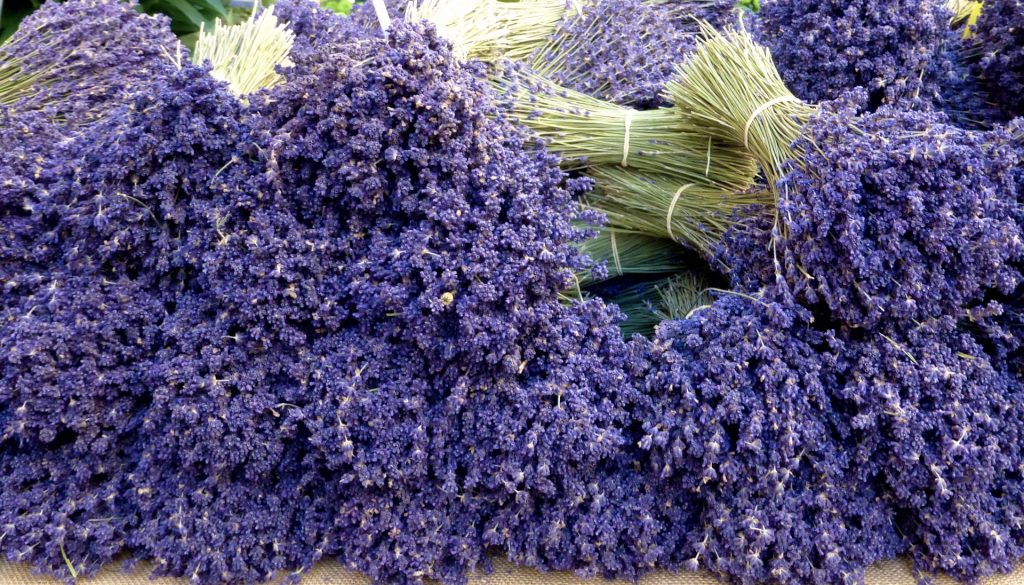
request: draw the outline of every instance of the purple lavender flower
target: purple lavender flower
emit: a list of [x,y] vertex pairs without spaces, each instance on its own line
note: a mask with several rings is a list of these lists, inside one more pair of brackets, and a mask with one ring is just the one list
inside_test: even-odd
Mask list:
[[73,0],[66,2],[48,2],[22,22],[18,30],[0,49],[0,103],[17,111],[40,111],[70,127],[91,123],[136,91],[143,90],[160,77],[160,65],[177,58],[187,60],[178,41],[171,32],[168,17],[139,14],[135,3],[112,0]]
[[765,0],[752,29],[758,41],[768,47],[784,81],[795,95],[807,101],[816,102],[836,99],[850,89],[865,88],[870,92],[873,103],[891,103],[929,91],[932,81],[927,74],[941,54],[943,45],[949,37],[947,24],[950,16],[943,3],[906,0],[875,1],[857,0]]
[[968,131],[950,125],[942,114],[901,111],[887,107],[857,118],[849,104],[824,107],[806,128],[805,136],[795,146],[805,156],[779,184],[779,216],[785,227],[778,244],[785,278],[799,298],[808,305],[823,304],[834,318],[848,324],[871,328],[891,319],[901,322],[962,313],[966,308],[982,300],[989,290],[1012,292],[1021,279],[1016,264],[1024,250],[1018,219],[1016,169],[1020,161],[1013,126],[986,132]]
[[295,34],[295,40],[288,58],[300,67],[308,60],[322,60],[328,58],[327,54],[349,44],[357,43],[371,35],[371,30],[354,14],[369,9],[369,3],[360,4],[353,8],[353,16],[346,17],[328,9],[320,7],[318,3],[308,0],[282,0],[274,4],[274,15]]
[[678,25],[670,8],[638,0],[601,0],[585,7],[579,15],[571,11],[545,45],[537,49],[528,61],[533,69],[548,76],[561,85],[601,99],[643,108],[667,105],[661,95],[664,84],[673,74],[676,66],[695,45],[695,31]]
[[1024,114],[1024,6],[1015,0],[994,0],[985,2],[974,29],[975,34],[970,51],[978,53],[975,71],[992,100],[1012,116]]
[[862,579],[864,568],[872,562],[899,554],[904,546],[890,523],[890,513],[873,478],[871,463],[850,440],[850,423],[833,391],[842,378],[838,358],[844,345],[832,335],[810,328],[810,313],[771,293],[759,298],[726,295],[685,320],[662,322],[655,340],[651,372],[644,382],[656,408],[644,423],[641,446],[649,452],[647,465],[672,481],[665,484],[674,504],[685,506],[696,500],[698,516],[677,546],[676,560],[692,571],[701,566],[737,583],[855,583]]
[[846,357],[850,371],[841,393],[848,406],[853,438],[879,462],[879,478],[885,482],[887,497],[892,502],[894,523],[907,540],[917,568],[926,572],[944,572],[966,583],[999,571],[1010,571],[1024,555],[1024,487],[1019,473],[1024,463],[1024,412],[1020,379],[992,365],[983,348],[969,335],[957,330],[955,321],[949,317],[924,323],[902,334],[873,333],[850,343]]

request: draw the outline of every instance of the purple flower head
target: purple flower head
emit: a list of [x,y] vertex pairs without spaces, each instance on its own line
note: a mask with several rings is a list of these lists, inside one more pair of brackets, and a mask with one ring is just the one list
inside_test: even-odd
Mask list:
[[1019,472],[1024,464],[1024,412],[1020,379],[993,365],[982,347],[969,335],[959,330],[951,317],[924,323],[904,333],[870,333],[848,344],[845,358],[849,372],[841,393],[848,406],[854,438],[864,453],[873,452],[893,510],[894,523],[908,542],[916,567],[925,572],[944,572],[966,583],[996,572],[1010,571],[1024,555],[1024,486]]
[[1024,5],[1015,0],[993,0],[985,3],[974,28],[975,36],[972,40],[971,52],[978,56],[974,69],[991,99],[1009,115],[1018,116],[1024,113]]
[[672,482],[668,488],[680,504],[696,499],[700,515],[678,546],[677,560],[691,570],[701,566],[735,582],[826,583],[855,582],[869,563],[896,555],[903,549],[864,459],[850,441],[850,425],[833,391],[841,379],[837,359],[843,345],[831,334],[811,329],[808,312],[768,295],[758,298],[726,295],[686,319],[661,323],[655,341],[651,372],[644,382],[656,406],[646,422],[641,446],[649,451],[647,465]]
[[[579,183],[567,181],[552,155],[526,146],[530,135],[498,116],[490,90],[477,68],[459,66],[431,28],[397,22],[386,39],[369,40],[328,62],[294,70],[291,80],[271,92],[265,105],[257,105],[265,169],[263,197],[275,202],[248,216],[248,221],[282,222],[255,235],[262,243],[252,247],[245,238],[235,238],[235,246],[249,246],[268,271],[288,271],[291,263],[300,271],[312,246],[328,267],[316,281],[287,273],[268,284],[285,287],[294,282],[296,302],[318,303],[324,311],[365,323],[388,323],[442,364],[463,359],[479,360],[514,373],[529,356],[521,349],[533,329],[542,325],[586,258],[572,245],[584,232],[571,224],[579,212],[573,196]],[[267,246],[292,246],[279,252],[294,257],[276,256]],[[227,270],[256,270],[246,261]]]
[[768,47],[784,81],[797,97],[812,102],[831,100],[854,88],[866,88],[870,93],[874,103],[891,103],[926,92],[933,81],[927,75],[935,60],[942,58],[942,47],[948,36],[949,12],[941,2],[920,2],[913,0],[867,1],[863,0],[766,0],[754,22],[753,31],[758,41]]
[[222,171],[232,164],[248,130],[241,118],[241,103],[230,94],[224,84],[212,78],[205,67],[164,65],[159,82],[135,95],[100,122],[85,130],[69,148],[78,158],[70,163],[68,173],[51,191],[52,205],[59,206],[58,241],[63,245],[61,261],[77,270],[114,274],[132,274],[141,270],[144,278],[159,278],[196,259],[189,257],[182,244],[193,221],[189,207],[231,188]]
[[848,103],[824,106],[807,127],[795,149],[806,154],[779,183],[779,217],[785,228],[778,245],[785,277],[799,299],[810,305],[825,304],[834,318],[850,325],[872,328],[888,320],[919,320],[946,315],[959,315],[991,290],[1013,292],[1021,277],[1015,264],[1024,252],[1016,200],[1016,168],[1020,160],[1013,127],[984,132],[964,130],[950,125],[942,114],[901,111],[887,107],[858,117]]
[[22,22],[17,32],[0,47],[0,76],[6,80],[0,85],[0,103],[20,111],[42,111],[52,118],[69,126],[79,126],[93,122],[136,91],[145,90],[161,76],[161,65],[173,59],[187,60],[178,41],[171,32],[168,17],[139,14],[136,3],[113,0],[72,0],[67,2],[48,2]]
[[[346,51],[345,46],[357,43],[369,36],[367,29],[360,25],[356,17],[346,17],[320,6],[315,2],[308,0],[282,0],[274,4],[274,15],[295,34],[295,41],[289,55],[289,59],[302,68],[306,61],[330,59],[329,54],[339,50]],[[352,12],[364,10],[369,3],[356,5]]]
[[537,49],[528,61],[533,69],[548,76],[561,85],[601,99],[644,108],[664,105],[665,101],[661,95],[664,84],[673,75],[676,65],[695,45],[695,31],[677,25],[669,8],[638,0],[602,0],[587,6],[578,14],[569,9],[566,18],[544,46]]

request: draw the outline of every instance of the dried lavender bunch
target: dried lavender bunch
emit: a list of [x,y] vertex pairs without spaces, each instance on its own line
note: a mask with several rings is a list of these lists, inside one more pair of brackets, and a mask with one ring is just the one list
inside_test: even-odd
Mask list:
[[211,30],[207,30],[205,24],[201,26],[191,57],[194,63],[201,65],[209,61],[212,76],[227,83],[236,95],[243,96],[280,83],[283,79],[278,69],[292,65],[289,55],[295,41],[295,34],[274,15],[274,6],[261,10],[254,10],[246,21],[230,25],[218,19]]
[[942,47],[948,36],[951,13],[943,2],[920,2],[912,0],[867,1],[863,0],[765,0],[752,28],[757,41],[768,48],[786,84],[798,98],[811,102],[834,100],[850,89],[867,88],[873,103],[894,103],[902,99],[931,94],[933,81],[929,75],[935,61],[942,58]]
[[[462,580],[491,546],[508,549],[511,538],[531,539],[536,527],[527,511],[545,501],[562,502],[622,443],[615,428],[621,409],[592,407],[611,393],[603,384],[624,385],[629,378],[602,356],[623,354],[614,311],[595,301],[563,307],[559,295],[587,262],[576,246],[586,231],[573,226],[578,213],[577,189],[590,182],[567,180],[554,156],[528,146],[530,135],[501,117],[477,66],[460,66],[448,47],[429,27],[396,22],[385,39],[341,46],[319,64],[297,65],[287,80],[252,106],[258,112],[259,158],[266,168],[257,193],[224,199],[228,242],[204,256],[203,269],[217,298],[249,336],[258,335],[272,345],[287,331],[286,347],[310,347],[307,404],[291,401],[313,448],[309,458],[322,460],[332,482],[335,511],[324,552],[383,581]],[[251,306],[253,297],[269,299],[266,306]]]
[[555,81],[560,85],[600,99],[643,109],[667,104],[661,94],[664,85],[673,74],[675,65],[695,44],[695,31],[678,26],[673,19],[674,13],[666,7],[649,4],[642,0],[599,0],[578,14],[570,14],[560,23],[556,32],[525,61],[534,71]]
[[0,47],[0,103],[17,111],[43,111],[49,116],[70,126],[89,124],[131,94],[158,79],[160,64],[181,57],[182,48],[172,33],[167,17],[143,15],[136,10],[136,3],[111,0],[72,0],[64,3],[49,2],[22,22],[17,32]]
[[639,445],[649,453],[643,465],[667,478],[662,489],[671,503],[696,509],[698,515],[679,540],[673,560],[689,570],[706,569],[728,581],[738,583],[818,584],[861,583],[867,565],[903,553],[905,546],[889,519],[891,512],[874,477],[876,465],[851,439],[851,422],[834,390],[842,380],[839,358],[844,345],[832,334],[812,328],[810,314],[774,292],[757,298],[727,293],[685,319],[662,322],[654,339],[651,370],[642,383],[654,399]]
[[717,28],[721,28],[734,24],[740,14],[736,0],[645,0],[648,5],[657,6],[667,11],[674,20],[674,25],[692,32],[699,32],[698,21],[704,21]]
[[803,126],[816,109],[794,96],[786,86],[773,62],[771,53],[759,44],[743,29],[728,29],[721,32],[702,22],[698,47],[677,70],[677,76],[666,85],[666,92],[685,119],[685,127],[748,150],[757,160],[771,186],[783,175],[786,162],[802,154],[794,151],[792,144],[799,137]]
[[942,572],[967,583],[996,572],[1010,572],[1024,555],[1024,487],[1019,473],[1024,461],[1021,445],[1024,432],[1024,414],[1020,379],[992,363],[981,346],[949,317],[922,323],[905,332],[873,333],[850,343],[847,352],[850,373],[841,393],[849,406],[854,436],[864,452],[875,450],[897,528],[906,539],[917,570],[927,573]]
[[[353,6],[348,18],[360,26],[369,33],[375,36],[380,34],[380,25],[371,1],[359,2]],[[383,0],[391,20],[402,20],[410,3],[410,0]],[[314,5],[313,9],[319,12],[325,10]],[[337,15],[337,20],[345,20],[345,16]],[[329,15],[324,15],[324,20],[330,20]],[[297,0],[288,0],[293,3]]]
[[[364,43],[368,37],[375,36],[380,29],[369,2],[354,5],[351,15],[347,17],[321,7],[317,3],[304,0],[281,0],[274,3],[275,16],[295,35],[294,43],[289,54],[291,61],[300,66],[310,61],[317,61],[329,58],[324,54],[330,50],[335,50],[347,43]],[[404,7],[405,0],[387,0],[389,4],[397,4]],[[366,19],[367,15],[373,18],[372,26]]]
[[807,153],[779,183],[779,217],[787,229],[778,242],[785,278],[805,303],[824,303],[834,317],[852,325],[873,328],[887,321],[903,322],[959,314],[992,291],[1013,292],[1022,278],[1016,264],[1024,252],[1016,206],[1016,170],[1020,162],[1016,126],[985,132],[970,131],[951,126],[942,114],[912,112],[884,107],[856,118],[852,105],[825,108],[810,122],[796,148]]
[[534,131],[545,143],[549,150],[586,166],[615,165],[677,178],[682,182],[695,182],[731,190],[743,190],[752,184],[756,171],[753,161],[734,144],[711,138],[699,128],[691,128],[683,123],[681,113],[674,108],[638,111],[606,102],[560,86],[517,64],[508,63],[491,79],[502,95],[505,107],[511,116]]
[[975,34],[970,51],[976,54],[977,61],[974,69],[988,93],[990,99],[1012,116],[1024,114],[1024,44],[1024,6],[1013,0],[995,0],[984,3],[974,29]]
[[52,260],[56,251],[52,234],[48,234],[47,226],[51,220],[52,206],[49,190],[66,170],[66,165],[60,163],[64,146],[67,141],[61,128],[53,124],[48,116],[40,112],[15,113],[0,106],[0,222],[4,227],[0,235],[0,311],[10,303],[17,303],[24,291],[33,289],[33,282]]
[[743,31],[717,32],[706,28],[703,43],[680,71],[680,79],[669,86],[680,108],[710,132],[748,145],[774,183],[778,203],[772,257],[799,300],[811,306],[823,302],[835,318],[851,325],[871,328],[888,319],[905,320],[959,314],[991,290],[1012,291],[1020,277],[1013,264],[1022,252],[1016,211],[1017,125],[988,132],[969,131],[952,126],[942,114],[883,107],[872,113],[862,113],[868,100],[863,91],[816,110],[786,91],[766,52]]

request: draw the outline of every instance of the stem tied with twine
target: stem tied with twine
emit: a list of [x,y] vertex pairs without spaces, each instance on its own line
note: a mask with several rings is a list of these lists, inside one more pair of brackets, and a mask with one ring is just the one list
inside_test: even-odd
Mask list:
[[753,184],[758,169],[754,159],[742,146],[710,136],[701,128],[690,127],[685,116],[676,107],[637,111],[566,89],[535,73],[519,66],[507,64],[503,69],[492,73],[492,84],[504,97],[504,104],[511,116],[530,128],[555,152],[577,167],[618,166],[676,178],[682,182],[692,182],[728,190],[745,190]]

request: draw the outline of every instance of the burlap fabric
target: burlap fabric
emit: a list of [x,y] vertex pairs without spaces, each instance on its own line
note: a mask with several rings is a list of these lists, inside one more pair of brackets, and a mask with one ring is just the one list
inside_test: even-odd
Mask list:
[[[498,563],[493,574],[476,576],[471,579],[471,585],[602,585],[609,582],[601,580],[584,580],[567,573],[541,573],[536,571],[512,567],[506,563]],[[150,580],[145,566],[140,566],[131,574],[121,573],[118,566],[109,567],[94,579],[82,580],[83,585],[187,585],[187,579],[168,579]],[[303,585],[370,585],[370,581],[365,577],[351,571],[334,562],[322,562],[301,580]],[[868,571],[867,585],[917,585],[908,563],[903,561],[891,561],[874,566]],[[50,578],[35,576],[27,566],[0,562],[0,585],[59,585],[58,581]],[[659,573],[650,575],[643,579],[640,585],[722,585],[709,575],[684,573],[680,574]],[[1024,566],[1012,574],[998,576],[983,580],[981,585],[1024,585]],[[953,585],[954,581],[940,576],[935,582],[939,585]]]

